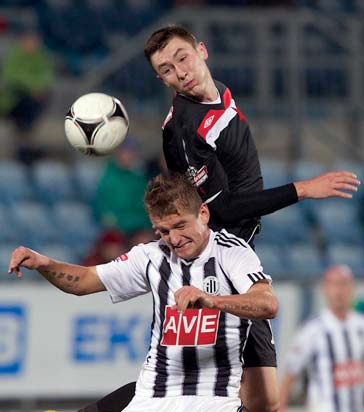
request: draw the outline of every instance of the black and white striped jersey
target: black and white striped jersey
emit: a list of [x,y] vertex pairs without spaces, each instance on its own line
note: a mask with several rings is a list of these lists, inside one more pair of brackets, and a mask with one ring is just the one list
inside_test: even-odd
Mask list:
[[136,393],[141,396],[158,397],[189,395],[212,396],[238,396],[243,363],[242,354],[251,322],[217,310],[205,309],[187,309],[184,314],[171,310],[171,306],[175,304],[174,293],[183,286],[192,285],[212,295],[225,295],[245,293],[256,282],[264,279],[271,280],[270,276],[264,273],[258,257],[246,242],[223,230],[219,232],[210,232],[208,245],[199,257],[191,261],[185,261],[172,254],[162,240],[133,247],[130,252],[107,264],[96,266],[99,276],[114,302],[124,301],[139,295],[151,292],[153,296],[153,318],[151,328],[151,344],[138,380]]
[[287,355],[286,364],[287,370],[295,375],[306,369],[308,374],[308,402],[310,412],[364,412],[364,317],[356,312],[350,312],[346,320],[341,322],[330,310],[326,309],[318,317],[308,321],[297,334]]

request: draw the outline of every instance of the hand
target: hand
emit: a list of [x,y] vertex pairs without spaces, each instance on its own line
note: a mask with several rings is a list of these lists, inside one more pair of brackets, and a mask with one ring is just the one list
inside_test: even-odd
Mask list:
[[183,313],[189,306],[210,308],[210,309],[214,308],[214,297],[207,294],[201,290],[193,286],[184,286],[178,290],[174,294],[176,304],[172,306],[171,310],[177,310]]
[[10,259],[8,270],[8,274],[9,273],[15,272],[18,279],[22,277],[22,273],[20,270],[21,266],[25,267],[29,269],[37,269],[42,266],[46,266],[49,262],[49,258],[23,246],[20,246],[14,250]]
[[353,192],[357,192],[360,182],[355,174],[345,171],[339,171],[335,172],[329,172],[305,181],[294,182],[298,197],[299,200],[307,198],[321,199],[330,197],[351,198],[353,195],[344,191],[345,190]]

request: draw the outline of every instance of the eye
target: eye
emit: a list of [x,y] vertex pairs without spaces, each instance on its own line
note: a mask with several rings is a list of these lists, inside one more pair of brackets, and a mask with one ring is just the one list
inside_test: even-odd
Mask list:
[[171,71],[169,68],[164,69],[162,70],[161,74],[164,76],[168,75]]
[[184,56],[181,56],[181,59],[180,57],[179,62],[183,62],[186,58],[185,54]]

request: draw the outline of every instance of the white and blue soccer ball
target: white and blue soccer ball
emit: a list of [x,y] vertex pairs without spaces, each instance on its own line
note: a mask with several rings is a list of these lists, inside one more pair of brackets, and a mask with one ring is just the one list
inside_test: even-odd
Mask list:
[[129,118],[126,110],[122,103],[116,98],[104,93],[90,93],[81,96],[73,103],[65,117],[65,134],[70,144],[76,149],[82,153],[87,155],[102,156],[111,154],[118,146],[122,144],[128,132],[129,126]]

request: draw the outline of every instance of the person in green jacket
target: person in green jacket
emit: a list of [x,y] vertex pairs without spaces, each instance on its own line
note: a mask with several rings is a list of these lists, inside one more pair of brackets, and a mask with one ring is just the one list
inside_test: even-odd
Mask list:
[[4,56],[0,64],[0,115],[11,120],[14,125],[17,138],[18,149],[24,148],[25,149],[31,146],[31,140],[34,126],[48,103],[52,86],[54,70],[52,57],[43,45],[42,39],[39,33],[35,31],[26,31],[21,34],[18,42],[15,46],[10,48]]
[[143,199],[148,177],[140,160],[141,158],[138,146],[132,136],[128,136],[125,141],[110,159],[107,163],[98,185],[93,203],[93,207],[96,218],[106,227],[114,227],[118,229],[123,233],[129,236],[140,230],[147,229],[151,229],[150,223],[143,204]]

